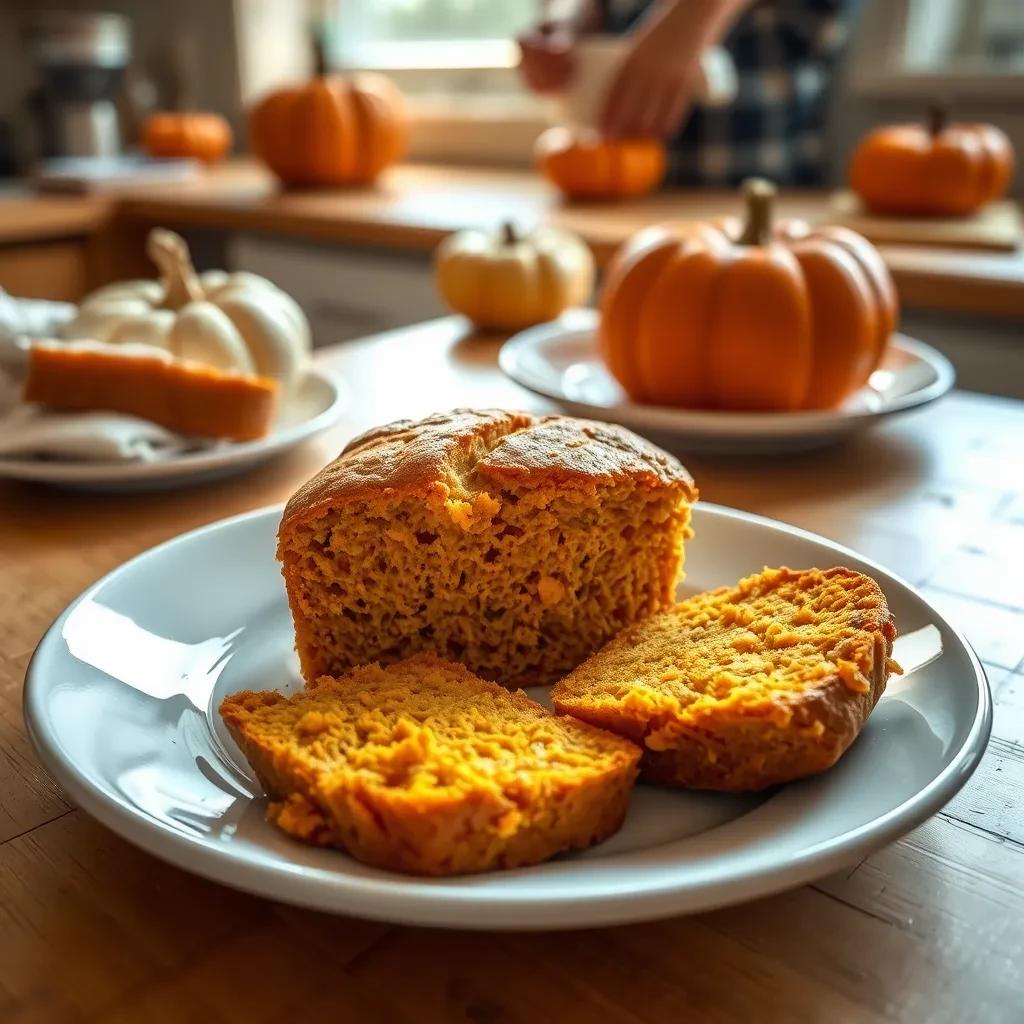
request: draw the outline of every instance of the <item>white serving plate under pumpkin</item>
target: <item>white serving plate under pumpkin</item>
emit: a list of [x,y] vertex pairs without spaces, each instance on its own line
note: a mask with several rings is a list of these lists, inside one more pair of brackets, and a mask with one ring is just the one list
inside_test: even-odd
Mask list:
[[574,415],[619,423],[644,435],[672,451],[721,454],[782,454],[824,447],[871,426],[886,417],[933,402],[954,387],[955,371],[947,358],[929,345],[900,334],[893,335],[881,364],[867,384],[836,409],[780,413],[747,413],[682,409],[631,403],[600,357],[596,336],[599,316],[595,310],[579,309],[565,313],[561,319],[529,329],[509,338],[499,355],[501,369],[520,385],[551,400]]

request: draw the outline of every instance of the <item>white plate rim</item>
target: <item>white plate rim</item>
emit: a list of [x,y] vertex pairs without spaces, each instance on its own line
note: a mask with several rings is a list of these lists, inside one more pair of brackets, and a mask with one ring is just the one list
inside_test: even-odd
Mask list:
[[[199,534],[223,530],[253,518],[282,514],[281,503],[246,512],[191,529],[137,554],[96,581],[69,604],[46,630],[27,665],[22,706],[27,732],[43,764],[80,808],[128,841],[167,863],[240,890],[299,906],[373,920],[417,926],[513,930],[567,929],[613,925],[702,912],[781,892],[818,879],[908,833],[947,804],[974,773],[987,747],[992,721],[991,693],[984,667],[968,640],[938,609],[903,578],[848,547],[781,521],[704,501],[702,509],[832,547],[838,555],[852,557],[906,586],[957,639],[974,670],[979,704],[965,740],[946,766],[914,795],[882,815],[779,864],[736,872],[709,885],[661,886],[655,889],[621,890],[613,897],[565,892],[558,898],[525,899],[519,893],[478,895],[471,888],[448,890],[440,897],[427,880],[359,878],[298,864],[272,866],[242,862],[226,847],[208,845],[157,820],[135,812],[82,780],[58,743],[39,723],[45,723],[43,663],[60,641],[63,623],[77,606],[141,560]],[[287,881],[298,878],[317,883],[289,889]]]
[[928,365],[935,375],[935,380],[876,409],[813,410],[779,413],[751,413],[692,410],[625,402],[615,405],[596,405],[570,396],[524,369],[521,357],[525,351],[535,355],[541,346],[557,338],[594,334],[599,321],[598,311],[589,309],[573,309],[557,320],[529,328],[510,337],[501,347],[498,358],[499,368],[511,379],[529,391],[562,405],[588,411],[591,416],[601,418],[612,416],[619,422],[683,434],[728,437],[782,437],[829,430],[855,430],[877,419],[923,406],[939,399],[955,386],[956,374],[952,362],[934,347],[901,333],[892,335],[889,345]]
[[329,390],[330,398],[328,404],[312,417],[256,440],[235,443],[222,447],[182,454],[149,462],[134,461],[114,462],[20,458],[0,458],[0,478],[53,483],[105,484],[184,477],[203,474],[227,467],[239,466],[271,457],[333,426],[343,414],[349,403],[348,389],[344,384],[316,368],[310,368],[305,374]]

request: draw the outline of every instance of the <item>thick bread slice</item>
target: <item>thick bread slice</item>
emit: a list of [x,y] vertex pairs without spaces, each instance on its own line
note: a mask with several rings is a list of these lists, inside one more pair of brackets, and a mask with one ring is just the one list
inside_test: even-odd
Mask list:
[[884,689],[891,670],[899,670],[890,659],[896,628],[881,591],[872,579],[846,568],[798,570],[768,569],[728,587],[697,595],[628,628],[554,687],[555,709],[643,744],[641,778],[673,786],[726,791],[756,790],[817,773],[831,767],[853,742]]
[[247,441],[262,438],[271,430],[277,408],[279,385],[275,380],[226,371],[192,361],[175,359],[168,352],[149,345],[135,344],[115,345],[91,341],[52,342],[40,340],[31,347],[22,399],[58,409],[113,412],[136,416],[189,436]]
[[230,696],[221,704],[220,713],[272,798],[268,817],[286,832],[306,842],[340,847],[366,863],[399,871],[427,875],[447,875],[534,864],[563,851],[589,846],[616,832],[624,818],[641,754],[633,743],[573,720],[556,716],[520,693],[479,679],[463,667],[429,655],[419,655],[388,667],[363,666],[338,679],[323,677],[293,697],[247,691]]

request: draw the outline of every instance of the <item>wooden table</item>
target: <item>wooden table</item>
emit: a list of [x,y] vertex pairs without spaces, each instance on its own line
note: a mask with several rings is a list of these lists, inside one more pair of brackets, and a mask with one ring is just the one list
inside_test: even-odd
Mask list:
[[440,932],[348,920],[282,906],[202,881],[138,851],[74,808],[35,760],[22,723],[19,695],[31,651],[57,612],[96,577],[152,544],[212,519],[282,500],[357,431],[390,418],[465,404],[545,408],[496,371],[496,341],[472,338],[454,317],[325,351],[320,363],[350,383],[354,402],[342,425],[312,444],[244,477],[190,491],[121,497],[87,496],[0,482],[0,1011],[3,1021],[283,1022],[297,1019],[354,1022],[671,1022],[702,1020],[1017,1022],[1024,1007],[1024,588],[1024,404],[960,393],[881,427],[844,447],[781,461],[687,459],[706,499],[773,516],[854,546],[916,583],[965,630],[987,667],[996,703],[993,741],[976,775],[949,806],[907,837],[834,876],[784,895],[691,918],[579,933],[507,934]]

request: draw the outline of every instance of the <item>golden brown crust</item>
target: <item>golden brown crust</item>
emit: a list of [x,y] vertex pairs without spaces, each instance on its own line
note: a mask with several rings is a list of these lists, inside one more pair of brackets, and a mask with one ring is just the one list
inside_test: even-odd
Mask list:
[[[856,738],[883,691],[890,673],[895,624],[876,582],[845,567],[826,570],[767,570],[734,586],[702,594],[626,630],[557,685],[552,696],[556,709],[644,745],[641,776],[648,781],[689,788],[740,792],[760,789],[822,772],[832,766]],[[745,651],[759,668],[750,678],[734,651]],[[695,688],[665,686],[664,678],[678,667],[680,678]],[[629,651],[658,657],[628,668]],[[753,632],[767,625],[760,642]]]
[[691,476],[678,461],[628,430],[618,426],[558,416],[537,417],[523,412],[458,409],[416,421],[401,420],[372,430],[352,440],[342,453],[294,494],[286,506],[281,528],[285,532],[297,523],[315,517],[326,507],[358,499],[397,495],[430,495],[440,482],[451,487],[470,486],[470,477],[499,486],[503,480],[582,486],[628,478],[660,486],[675,485],[688,500],[694,501],[698,495]]

